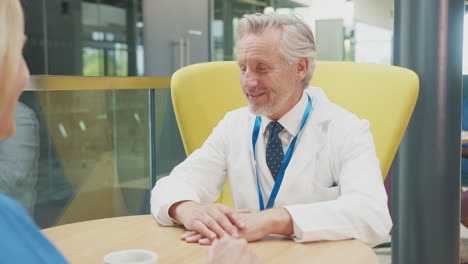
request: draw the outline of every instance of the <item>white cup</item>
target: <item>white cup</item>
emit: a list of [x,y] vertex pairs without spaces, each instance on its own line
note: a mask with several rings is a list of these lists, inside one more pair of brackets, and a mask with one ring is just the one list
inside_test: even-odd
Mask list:
[[112,252],[108,254],[104,257],[104,263],[107,264],[156,264],[158,259],[158,255],[152,251],[141,249],[128,249],[130,250],[125,250]]

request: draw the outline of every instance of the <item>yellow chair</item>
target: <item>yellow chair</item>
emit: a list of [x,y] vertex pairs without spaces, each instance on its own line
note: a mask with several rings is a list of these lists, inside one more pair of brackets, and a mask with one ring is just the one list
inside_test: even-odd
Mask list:
[[[377,154],[380,159],[382,174],[385,179],[411,116],[418,96],[419,84],[418,76],[412,71],[400,67],[349,62],[338,62],[318,61],[311,85],[321,87],[332,101],[356,114],[361,118],[369,120],[374,138]],[[171,92],[175,113],[185,149],[188,155],[201,146],[214,128],[227,112],[248,105],[242,93],[239,78],[239,70],[236,62],[208,62],[189,66],[181,69],[174,73],[171,82]],[[229,186],[226,186],[218,201],[232,206],[232,199]]]

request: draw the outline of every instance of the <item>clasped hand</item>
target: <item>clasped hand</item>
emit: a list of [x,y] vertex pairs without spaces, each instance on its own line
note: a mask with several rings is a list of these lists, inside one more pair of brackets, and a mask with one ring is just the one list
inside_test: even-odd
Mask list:
[[247,210],[237,210],[221,204],[208,204],[204,205],[191,201],[185,201],[177,203],[171,207],[169,213],[176,221],[183,224],[188,231],[180,237],[188,243],[198,243],[206,245],[211,244],[214,239],[220,238],[226,233],[234,237],[240,237],[250,241],[258,240],[268,235],[267,226],[260,214],[262,213],[252,213]]
[[248,246],[246,240],[242,239],[236,239],[231,237],[225,234],[221,239],[214,240],[213,246],[211,246],[208,252],[208,264],[236,264],[240,263],[245,264],[260,264],[260,260]]

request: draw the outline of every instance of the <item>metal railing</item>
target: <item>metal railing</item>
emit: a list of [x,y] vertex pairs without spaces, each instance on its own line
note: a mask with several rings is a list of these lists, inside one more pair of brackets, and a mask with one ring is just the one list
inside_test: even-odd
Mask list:
[[68,76],[32,75],[29,83],[25,90],[28,91],[41,91],[45,90],[48,91],[71,90],[107,90],[130,89],[152,89],[169,88],[171,77],[94,77]]

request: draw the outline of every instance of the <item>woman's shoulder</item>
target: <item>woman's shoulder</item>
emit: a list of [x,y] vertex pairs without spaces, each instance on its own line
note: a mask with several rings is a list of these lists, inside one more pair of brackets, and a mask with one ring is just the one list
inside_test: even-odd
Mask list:
[[[8,213],[10,215],[13,213],[23,214],[23,213],[27,215],[26,211],[24,209],[17,201],[5,194],[1,192],[0,193],[0,215],[4,213]],[[1,216],[0,219],[2,218]]]
[[[13,232],[15,228],[19,227],[29,230],[40,231],[39,227],[36,225],[22,205],[18,202],[12,198],[5,194],[0,192],[0,233],[4,233],[2,234]],[[7,230],[4,229],[7,228]]]
[[39,228],[31,218],[27,212],[17,201],[3,193],[0,193],[0,235],[2,238],[0,241],[0,246],[6,253],[0,255],[0,263],[6,263],[14,260],[17,263],[69,263],[63,256],[47,238],[42,235]]

